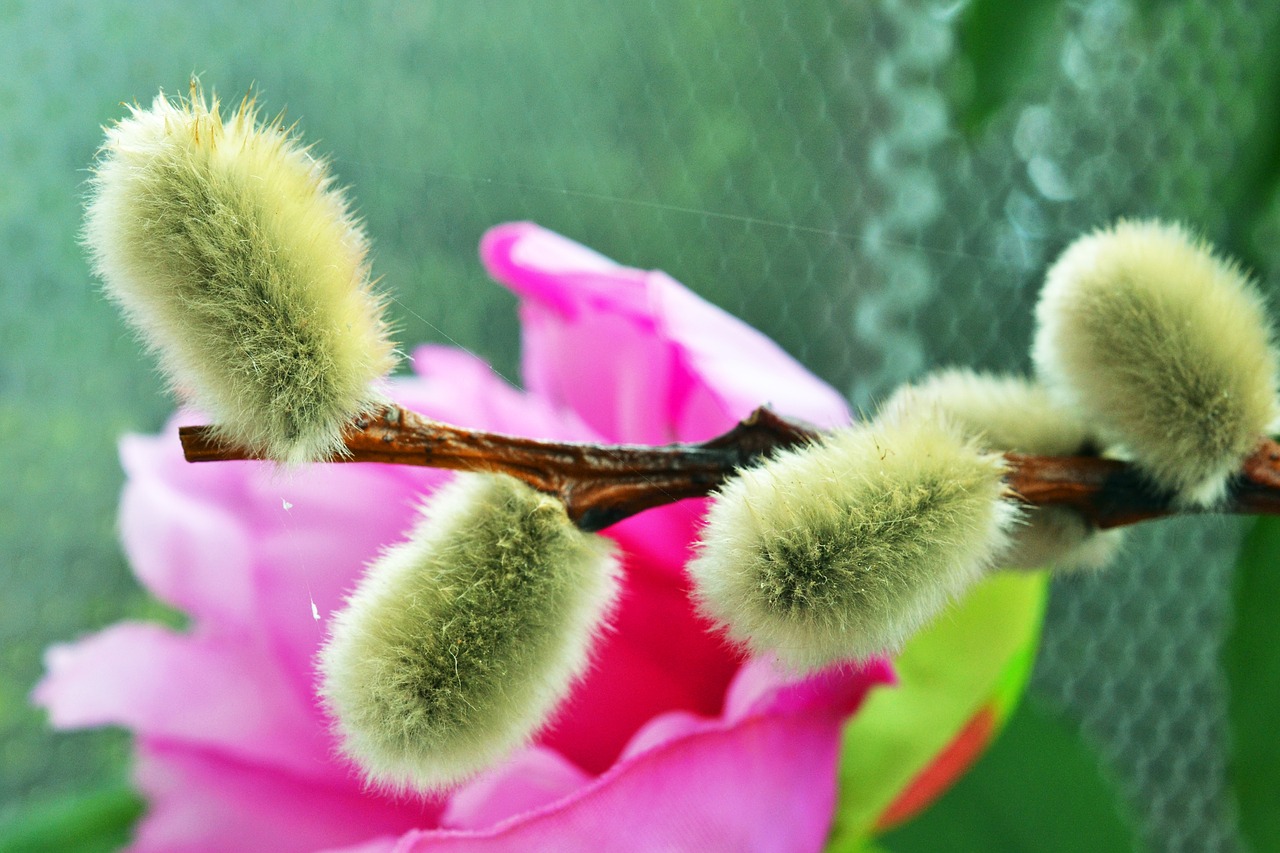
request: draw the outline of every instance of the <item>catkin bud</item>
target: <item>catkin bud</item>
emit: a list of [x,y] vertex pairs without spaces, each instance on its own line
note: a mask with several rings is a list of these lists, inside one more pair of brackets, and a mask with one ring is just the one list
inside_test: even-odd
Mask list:
[[[1078,415],[1058,404],[1043,385],[1020,376],[986,374],[963,368],[952,368],[933,373],[917,383],[900,388],[882,405],[876,420],[884,424],[944,418],[986,451],[1062,456],[1097,452],[1096,440]],[[1099,531],[1075,510],[1059,506],[1025,507],[1020,523],[1011,530],[1010,547],[995,560],[999,568],[1033,569],[1051,566],[1060,570],[1099,568],[1111,559],[1123,540],[1123,529]]]
[[261,122],[253,102],[247,99],[224,123],[217,100],[208,101],[193,81],[190,100],[174,102],[159,94],[149,110],[134,105],[129,116],[110,128],[94,170],[84,232],[95,272],[158,359],[175,388],[211,413],[225,441],[250,447],[270,458],[291,462],[325,459],[342,450],[342,425],[377,400],[372,386],[393,367],[393,352],[369,278],[366,238],[324,165],[277,122]]
[[1208,506],[1222,499],[1228,480],[1276,417],[1276,358],[1262,299],[1235,263],[1215,257],[1210,248],[1171,224],[1123,221],[1075,241],[1050,270],[1036,312],[1038,327],[1032,354],[1037,371],[1059,401],[1077,410],[1158,486],[1172,492],[1182,504]]
[[833,433],[812,446],[783,453],[738,473],[716,496],[708,515],[698,555],[689,567],[703,612],[727,628],[728,635],[754,652],[775,651],[781,660],[799,669],[814,669],[839,660],[862,659],[893,650],[987,569],[992,558],[1004,548],[1019,509],[1004,494],[1002,457],[982,452],[942,420],[889,425],[855,425]]
[[530,739],[588,665],[590,644],[615,594],[616,561],[609,540],[577,530],[558,501],[504,475],[463,475],[431,497],[408,541],[389,550],[371,565],[336,622],[321,655],[322,692],[346,751],[375,782],[426,789],[445,787],[505,757]]
[[899,423],[941,415],[984,448],[996,452],[1010,451],[1044,455],[1074,455],[1094,450],[1094,440],[1086,424],[1073,412],[1062,408],[1043,385],[1020,376],[988,374],[965,368],[950,368],[935,372],[912,384],[902,386],[884,402],[876,416],[877,421]]

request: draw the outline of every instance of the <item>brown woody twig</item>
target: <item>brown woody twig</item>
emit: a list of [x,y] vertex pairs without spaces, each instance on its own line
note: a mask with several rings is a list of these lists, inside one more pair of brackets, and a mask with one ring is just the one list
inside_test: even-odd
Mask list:
[[[807,443],[821,436],[817,430],[760,408],[726,434],[702,443],[659,446],[611,445],[544,441],[462,428],[434,421],[393,404],[353,421],[345,436],[347,454],[331,461],[404,464],[469,471],[493,471],[509,474],[542,491],[559,496],[573,521],[584,530],[597,531],[646,509],[710,493],[738,469],[774,451]],[[1093,456],[1053,457],[1006,453],[1010,468],[1007,479],[1011,494],[1028,504],[1069,506],[1102,529],[1188,512],[1172,504],[1170,496],[1153,488],[1130,463]],[[1221,513],[1280,514],[1280,444],[1264,438],[1244,462]],[[250,450],[218,444],[212,427],[180,427],[180,436],[187,461],[198,462],[257,458]]]

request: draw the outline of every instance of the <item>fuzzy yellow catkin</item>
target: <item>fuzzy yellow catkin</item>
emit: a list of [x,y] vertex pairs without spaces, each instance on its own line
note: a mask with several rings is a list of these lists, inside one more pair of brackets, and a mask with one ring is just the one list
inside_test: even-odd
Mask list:
[[785,452],[740,472],[718,492],[709,511],[697,556],[688,567],[702,611],[726,629],[729,637],[756,653],[775,652],[780,660],[798,670],[816,669],[836,661],[865,658],[899,649],[903,642],[986,571],[993,557],[1005,548],[1019,509],[1005,494],[1003,458],[982,451],[942,419],[894,424],[854,425],[831,434],[812,446]]
[[189,396],[215,419],[221,438],[284,462],[320,461],[342,451],[342,427],[350,418],[379,401],[375,385],[394,365],[393,350],[369,276],[367,240],[325,165],[278,122],[263,122],[249,98],[224,120],[217,99],[208,99],[193,81],[189,100],[171,100],[161,93],[148,109],[132,106],[129,115],[108,129],[91,180],[83,235],[95,272],[148,346],[158,354],[161,368],[181,396]]
[[533,737],[587,666],[592,638],[600,630],[616,591],[616,560],[609,540],[577,530],[558,501],[502,474],[464,474],[431,497],[408,541],[390,549],[371,565],[344,609],[338,614],[320,658],[321,691],[345,750],[377,784],[431,790],[451,785],[504,758]]
[[[985,373],[965,368],[951,368],[938,371],[899,389],[882,404],[876,418],[880,423],[899,423],[943,417],[984,449],[993,452],[1012,452],[1051,456],[1064,456],[1097,452],[1096,439],[1077,414],[1060,406],[1044,386],[1026,377]],[[1099,568],[1111,560],[1123,540],[1123,529],[1098,531],[1079,513],[1065,506],[1025,507],[1019,524],[1011,530],[1010,547],[995,559],[999,568],[1032,569],[1052,566],[1059,570]]]
[[1215,256],[1210,247],[1177,226],[1153,221],[1123,221],[1073,242],[1050,270],[1036,310],[1038,327],[1032,353],[1036,370],[1058,401],[1089,421],[1117,454],[1131,459],[1155,485],[1171,492],[1182,505],[1209,507],[1222,500],[1230,477],[1276,418],[1277,365],[1263,299],[1235,263]]

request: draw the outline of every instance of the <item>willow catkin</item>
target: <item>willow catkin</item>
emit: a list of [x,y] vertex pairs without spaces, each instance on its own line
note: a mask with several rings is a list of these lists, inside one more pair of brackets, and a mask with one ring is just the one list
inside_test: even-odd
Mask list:
[[[987,451],[1053,456],[1066,456],[1098,452],[1097,439],[1077,413],[1060,405],[1042,384],[1023,376],[991,374],[964,368],[951,368],[938,371],[899,389],[880,407],[876,420],[883,423],[900,423],[923,419],[944,418]],[[1019,523],[1010,532],[1010,546],[995,559],[999,568],[1032,569],[1051,567],[1060,570],[1099,568],[1111,560],[1123,541],[1123,529],[1098,530],[1078,512],[1066,506],[1024,507]]]
[[161,93],[148,110],[133,105],[128,116],[109,128],[91,180],[84,235],[95,272],[158,359],[176,390],[210,412],[224,441],[251,447],[267,457],[289,462],[321,460],[341,451],[343,423],[378,400],[374,385],[394,365],[393,351],[369,277],[367,239],[326,169],[280,122],[262,122],[252,101],[246,99],[224,122],[217,99],[208,99],[193,82],[190,100],[171,100]]
[[739,473],[715,495],[690,572],[702,610],[726,629],[729,637],[756,653],[775,652],[781,660],[800,670],[819,668],[834,661],[865,658],[895,650],[949,601],[984,573],[993,557],[1004,548],[1019,509],[1004,494],[1002,458],[982,451],[942,420],[888,425],[855,425],[831,434],[811,446],[784,452]]
[[1262,299],[1235,263],[1216,257],[1208,245],[1193,239],[1181,227],[1155,222],[1123,221],[1075,241],[1051,268],[1036,310],[1038,327],[1032,352],[1037,372],[1061,404],[1075,409],[1151,479],[1185,505],[1210,506],[1222,498],[1230,477],[1276,417],[1276,357]]
[[322,692],[346,751],[374,782],[432,790],[452,784],[500,760],[533,737],[588,665],[590,648],[614,597],[616,562],[609,539],[578,531],[559,502],[503,474],[465,474],[430,497],[410,538],[372,563],[343,611],[338,614],[321,656]]

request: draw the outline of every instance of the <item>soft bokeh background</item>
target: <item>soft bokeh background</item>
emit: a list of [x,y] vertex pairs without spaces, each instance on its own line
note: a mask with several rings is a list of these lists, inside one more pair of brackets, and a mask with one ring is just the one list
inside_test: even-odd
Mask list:
[[[1026,369],[1030,313],[1046,263],[1076,234],[1123,214],[1182,218],[1256,267],[1270,293],[1280,284],[1280,198],[1277,194],[1280,5],[1270,2],[810,0],[588,2],[581,0],[344,3],[225,0],[219,3],[0,0],[0,343],[0,829],[80,803],[124,779],[127,744],[118,732],[53,735],[26,702],[45,646],[130,616],[155,614],[121,560],[112,525],[121,477],[113,446],[123,430],[154,430],[170,408],[151,365],[95,290],[76,240],[84,180],[103,125],[122,115],[121,101],[148,101],[159,86],[182,94],[193,71],[232,102],[254,86],[269,110],[286,109],[358,198],[405,342],[457,342],[515,375],[517,347],[513,297],[485,281],[474,250],[485,227],[509,219],[535,219],[630,265],[661,268],[770,335],[863,408],[931,366],[959,361],[987,368]],[[1228,764],[1227,688],[1218,655],[1231,614],[1231,570],[1243,526],[1236,521],[1205,518],[1136,530],[1124,558],[1107,574],[1056,583],[1032,692],[1084,734],[1148,850],[1243,850]],[[1037,740],[1022,739],[1023,761],[1038,762]],[[1009,849],[1055,849],[1010,836]]]

